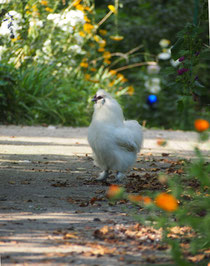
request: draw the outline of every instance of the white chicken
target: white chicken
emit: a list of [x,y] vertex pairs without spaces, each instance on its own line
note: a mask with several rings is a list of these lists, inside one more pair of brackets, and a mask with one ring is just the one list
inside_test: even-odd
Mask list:
[[88,129],[88,141],[92,149],[95,163],[99,167],[103,170],[103,171],[96,180],[105,180],[109,175],[110,170],[117,171],[116,180],[117,182],[121,182],[125,175],[124,173],[131,167],[136,160],[137,153],[139,152],[141,147],[143,136],[141,127],[137,121],[133,120],[129,120],[125,121],[121,107],[116,100],[112,98],[110,94],[100,88],[92,100],[95,102],[94,107],[94,111],[91,123]]

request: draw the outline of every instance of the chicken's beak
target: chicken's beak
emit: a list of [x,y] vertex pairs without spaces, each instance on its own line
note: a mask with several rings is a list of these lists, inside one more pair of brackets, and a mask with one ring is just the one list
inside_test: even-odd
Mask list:
[[94,98],[92,98],[93,103],[94,102],[97,102],[97,98],[95,94]]

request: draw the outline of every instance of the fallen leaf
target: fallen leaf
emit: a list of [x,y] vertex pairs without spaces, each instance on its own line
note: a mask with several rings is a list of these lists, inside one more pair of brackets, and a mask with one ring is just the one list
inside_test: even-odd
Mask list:
[[199,254],[197,255],[188,257],[189,260],[195,263],[200,261],[204,259],[205,258],[205,254]]
[[80,238],[76,235],[75,234],[75,233],[65,233],[63,237],[63,239],[73,239],[71,238],[75,239],[77,239]]
[[57,182],[50,185],[54,187],[67,187],[68,185],[67,181],[62,182],[60,181]]
[[165,157],[169,156],[169,153],[163,153],[161,154],[164,158]]
[[95,202],[96,201],[99,199],[97,197],[93,197],[94,198],[91,198],[90,203],[92,206]]

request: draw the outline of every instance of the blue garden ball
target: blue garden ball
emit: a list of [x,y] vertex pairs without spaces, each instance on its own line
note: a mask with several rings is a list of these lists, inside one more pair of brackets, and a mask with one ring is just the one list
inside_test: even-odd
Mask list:
[[149,95],[147,99],[148,104],[152,105],[157,102],[157,96],[155,95]]

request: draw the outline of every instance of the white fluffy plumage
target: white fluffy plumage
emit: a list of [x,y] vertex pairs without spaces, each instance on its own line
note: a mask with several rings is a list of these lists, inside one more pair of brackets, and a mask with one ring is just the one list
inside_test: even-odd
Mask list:
[[94,111],[91,124],[88,129],[88,141],[92,149],[95,162],[95,164],[104,171],[99,175],[98,180],[103,180],[107,178],[110,170],[117,171],[116,179],[119,183],[124,176],[124,174],[133,164],[136,160],[137,153],[139,152],[141,147],[143,136],[141,127],[137,121],[133,120],[129,120],[125,121],[121,107],[116,100],[112,98],[106,91],[99,89],[93,99],[94,103]]

